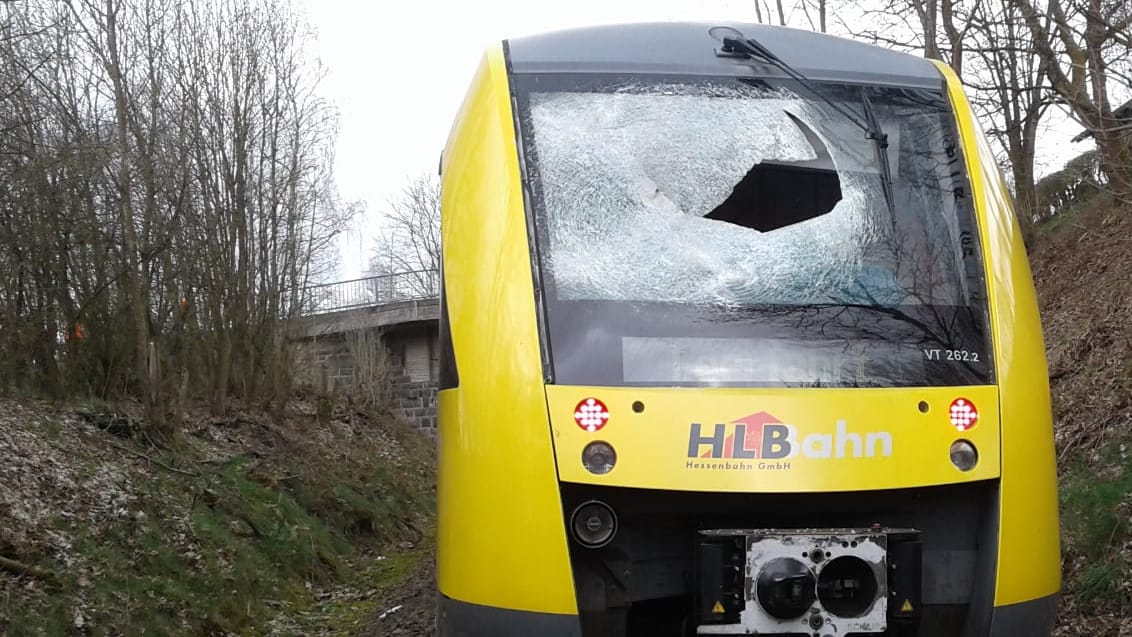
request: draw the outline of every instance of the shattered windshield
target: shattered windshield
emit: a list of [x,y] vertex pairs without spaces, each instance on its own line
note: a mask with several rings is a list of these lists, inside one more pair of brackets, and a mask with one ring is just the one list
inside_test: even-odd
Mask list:
[[[533,212],[556,383],[649,384],[892,386],[989,383],[984,287],[965,172],[946,103],[937,91],[872,89],[869,98],[887,138],[894,205],[888,208],[875,148],[861,128],[821,100],[789,84],[748,81],[541,77],[519,82],[527,171],[535,190]],[[861,113],[861,87],[819,85],[832,101]]]

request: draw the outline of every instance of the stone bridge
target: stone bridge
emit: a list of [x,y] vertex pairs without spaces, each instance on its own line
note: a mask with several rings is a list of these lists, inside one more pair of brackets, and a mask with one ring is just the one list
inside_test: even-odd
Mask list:
[[314,286],[307,289],[307,306],[301,317],[292,326],[291,338],[299,343],[299,352],[312,384],[319,382],[319,376],[326,375],[332,388],[355,387],[361,383],[382,384],[381,392],[388,400],[395,415],[432,435],[436,432],[436,398],[438,370],[439,279],[435,269],[376,276]]

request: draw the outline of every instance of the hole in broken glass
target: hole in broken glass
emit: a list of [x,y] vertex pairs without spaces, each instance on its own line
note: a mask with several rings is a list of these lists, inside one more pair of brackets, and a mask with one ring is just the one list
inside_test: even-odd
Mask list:
[[726,200],[706,215],[706,218],[730,223],[762,232],[767,232],[812,219],[831,212],[842,197],[840,180],[827,146],[814,130],[797,117],[787,111],[787,116],[800,129],[815,152],[816,159],[797,161],[764,160],[756,164],[735,186]]

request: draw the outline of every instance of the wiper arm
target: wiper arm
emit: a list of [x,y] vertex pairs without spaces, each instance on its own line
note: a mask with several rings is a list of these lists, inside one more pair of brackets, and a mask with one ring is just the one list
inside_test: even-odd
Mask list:
[[875,156],[881,172],[882,187],[886,203],[894,227],[896,218],[893,183],[888,155],[888,137],[881,127],[877,119],[866,89],[862,87],[861,92],[862,101],[868,125],[867,136],[874,141]]
[[831,100],[814,86],[812,82],[756,40],[745,36],[737,30],[729,27],[716,27],[712,29],[713,36],[719,34],[722,45],[720,52],[725,55],[744,55],[752,59],[770,64],[780,69],[806,89],[838,112],[864,132],[867,139],[873,140],[875,153],[881,175],[882,186],[887,207],[894,225],[896,215],[895,208],[894,191],[887,151],[888,145],[888,138],[881,127],[864,88],[861,92],[865,117],[864,121],[847,109]]

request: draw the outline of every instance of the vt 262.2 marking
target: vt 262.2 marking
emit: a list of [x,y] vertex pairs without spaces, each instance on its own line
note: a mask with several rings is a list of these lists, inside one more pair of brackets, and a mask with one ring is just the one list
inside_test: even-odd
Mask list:
[[979,362],[980,358],[978,353],[967,350],[939,349],[930,349],[924,348],[923,352],[927,360],[934,361],[946,360],[951,361]]

